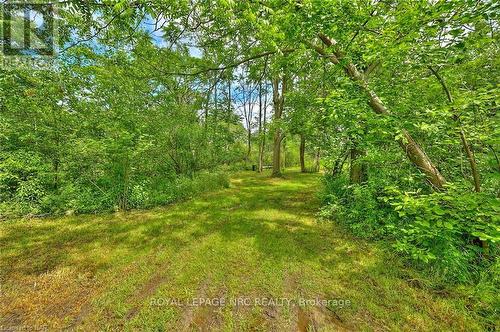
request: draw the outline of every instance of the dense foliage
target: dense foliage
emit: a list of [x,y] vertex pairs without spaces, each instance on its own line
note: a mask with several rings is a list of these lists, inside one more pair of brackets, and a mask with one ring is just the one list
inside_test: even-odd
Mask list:
[[500,238],[499,80],[499,4],[490,0],[418,1],[343,1],[337,0],[187,1],[122,1],[70,2],[61,8],[60,54],[49,69],[25,68],[1,68],[0,175],[0,213],[4,216],[136,208],[163,204],[201,190],[227,185],[219,170],[272,166],[274,175],[279,176],[283,167],[300,164],[303,171],[319,171],[320,161],[326,174],[321,215],[346,224],[356,235],[389,241],[391,246],[414,263],[429,268],[445,280],[459,282],[478,280],[498,268],[498,242]]
[[[238,157],[238,121],[236,117],[224,118],[206,128],[199,121],[197,112],[201,99],[188,82],[163,81],[158,83],[140,71],[142,63],[122,52],[104,55],[94,54],[83,49],[75,52],[53,71],[28,71],[4,72],[2,83],[4,94],[2,100],[2,130],[0,163],[1,175],[0,180],[1,212],[8,215],[59,213],[68,211],[87,212],[144,207],[166,203],[186,195],[186,190],[195,184],[217,188],[221,183],[218,175],[203,175],[203,181],[197,180],[199,171],[213,169],[218,165],[229,162]],[[151,51],[152,44],[141,45],[141,52]],[[172,84],[172,91],[165,84]],[[187,185],[188,178],[194,184]]]

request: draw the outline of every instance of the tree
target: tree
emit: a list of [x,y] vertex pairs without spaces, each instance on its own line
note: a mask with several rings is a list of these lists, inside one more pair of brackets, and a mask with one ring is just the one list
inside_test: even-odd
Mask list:
[[285,94],[287,90],[287,80],[286,75],[282,74],[281,78],[275,78],[272,80],[273,92],[273,107],[274,111],[273,115],[274,129],[273,154],[273,161],[272,176],[277,177],[281,176],[281,143],[283,139],[282,131],[280,127],[280,121],[282,117],[284,108],[284,102]]

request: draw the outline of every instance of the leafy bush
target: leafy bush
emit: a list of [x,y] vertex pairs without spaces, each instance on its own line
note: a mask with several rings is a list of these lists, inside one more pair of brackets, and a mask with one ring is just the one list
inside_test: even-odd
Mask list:
[[336,221],[344,224],[357,236],[368,238],[381,238],[387,235],[387,228],[384,226],[396,223],[396,217],[391,207],[378,199],[379,195],[383,192],[381,185],[375,182],[363,185],[350,185],[348,180],[345,176],[336,177],[326,176],[324,180],[325,189],[322,198],[325,204],[321,210],[320,214],[325,218],[334,217]]
[[[106,190],[97,185],[92,185],[88,182],[82,181],[71,183],[66,183],[56,191],[44,184],[35,176],[19,183],[9,198],[0,204],[0,217],[5,218],[11,218],[26,215],[50,214],[55,215],[69,212],[74,213],[93,213],[111,211],[118,209],[119,200],[123,198],[121,190]],[[229,179],[225,172],[200,172],[191,176],[179,176],[172,178],[166,178],[156,182],[144,180],[131,183],[127,192],[126,200],[128,208],[146,208],[171,203],[175,201],[189,198],[199,193],[229,187]]]
[[48,167],[37,154],[19,151],[14,153],[0,155],[0,203],[0,215],[10,216],[15,215],[33,213],[40,213],[41,209],[41,201],[47,193],[48,182],[45,176]]
[[[381,200],[390,204],[398,215],[399,219],[397,224],[390,224],[386,226],[396,241],[394,247],[399,251],[406,254],[416,261],[430,264],[440,272],[447,279],[457,279],[461,281],[467,278],[469,272],[476,269],[480,255],[489,255],[490,248],[496,244],[500,239],[499,217],[500,211],[498,199],[483,193],[473,193],[450,186],[446,192],[436,192],[429,194],[425,194],[402,192],[393,187],[389,187]],[[483,247],[479,246],[482,242]]]
[[392,241],[394,249],[416,264],[431,270],[443,280],[464,281],[474,275],[477,276],[481,267],[490,263],[482,257],[494,259],[498,250],[496,245],[500,239],[500,229],[499,224],[500,208],[499,199],[487,193],[476,193],[452,186],[448,187],[446,191],[424,194],[419,191],[413,192],[405,192],[394,186],[382,187],[382,183],[375,182],[363,185],[349,185],[347,179],[343,177],[334,178],[326,177],[323,198],[325,204],[320,214],[324,217],[331,217],[347,226],[355,235],[370,238],[384,238]]

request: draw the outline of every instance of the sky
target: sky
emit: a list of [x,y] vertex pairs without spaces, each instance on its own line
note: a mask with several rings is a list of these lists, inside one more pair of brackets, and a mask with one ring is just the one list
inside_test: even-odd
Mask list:
[[[168,45],[164,38],[164,34],[161,29],[155,30],[157,26],[163,26],[166,22],[164,18],[159,18],[161,19],[156,20],[151,17],[147,17],[141,25],[142,29],[149,33],[155,45],[159,47],[167,47]],[[193,45],[192,46],[193,42],[186,38],[180,38],[179,42],[183,44],[188,45],[189,52],[192,57],[201,58],[202,56],[202,50],[199,48]]]

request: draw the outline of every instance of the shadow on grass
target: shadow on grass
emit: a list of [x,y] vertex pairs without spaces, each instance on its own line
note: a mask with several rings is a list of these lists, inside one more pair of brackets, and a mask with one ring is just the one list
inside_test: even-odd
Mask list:
[[[112,303],[116,303],[118,296],[131,300],[130,308],[112,319],[118,320],[140,313],[140,303],[145,301],[144,296],[134,299],[133,295],[147,287],[147,296],[162,291],[162,285],[170,287],[163,277],[168,274],[174,288],[190,287],[195,288],[211,277],[197,275],[201,269],[205,273],[214,273],[218,267],[228,277],[233,271],[233,266],[229,263],[244,264],[248,262],[254,266],[238,271],[237,281],[259,271],[271,278],[302,278],[324,296],[334,297],[339,294],[358,302],[356,309],[366,326],[384,326],[387,319],[398,325],[412,315],[425,322],[430,316],[438,322],[447,322],[448,306],[435,310],[431,294],[410,288],[397,274],[405,273],[395,260],[389,270],[383,255],[362,241],[357,241],[344,234],[333,223],[315,221],[314,215],[320,204],[315,195],[319,185],[319,175],[310,174],[287,173],[284,178],[272,178],[247,172],[235,176],[229,189],[204,194],[193,200],[145,211],[93,216],[89,215],[22,222],[8,222],[0,225],[0,279],[15,279],[16,275],[35,276],[66,267],[91,275],[109,271],[120,276],[125,267],[135,262],[160,263],[159,268],[152,267],[149,275],[140,269],[132,271],[137,275],[126,275],[115,284],[110,283]],[[176,265],[180,274],[169,274],[167,261],[187,260]],[[302,292],[300,283],[292,282],[288,291],[294,293]],[[283,276],[290,272],[288,267],[299,268],[298,276]],[[244,261],[239,251],[246,251],[255,258]],[[260,288],[262,279],[257,278],[252,281]],[[159,262],[149,256],[161,253]],[[205,254],[207,250],[213,251],[214,260]],[[265,269],[266,264],[274,267],[270,274]],[[336,316],[340,320],[347,321],[343,313]],[[130,286],[124,281],[127,277],[133,279]],[[113,292],[114,288],[124,287],[122,292]],[[117,308],[112,306],[108,309],[115,315]]]
[[[38,274],[50,271],[61,265],[66,266],[80,263],[72,260],[74,254],[97,250],[111,253],[116,250],[135,256],[149,251],[160,245],[179,249],[186,246],[191,242],[218,232],[229,242],[241,238],[254,237],[257,245],[265,256],[270,256],[276,259],[302,259],[313,258],[323,246],[324,232],[323,228],[305,224],[300,218],[313,215],[318,203],[310,200],[314,194],[311,190],[311,184],[318,182],[318,177],[313,175],[290,174],[284,179],[272,179],[248,173],[234,180],[232,188],[203,195],[201,198],[149,211],[134,211],[128,214],[100,215],[95,216],[87,215],[54,219],[12,222],[1,225],[3,234],[0,238],[0,247],[2,260],[1,267],[4,276],[14,272],[26,274]],[[293,252],[286,252],[281,248],[294,248]],[[101,268],[107,268],[105,263]]]

